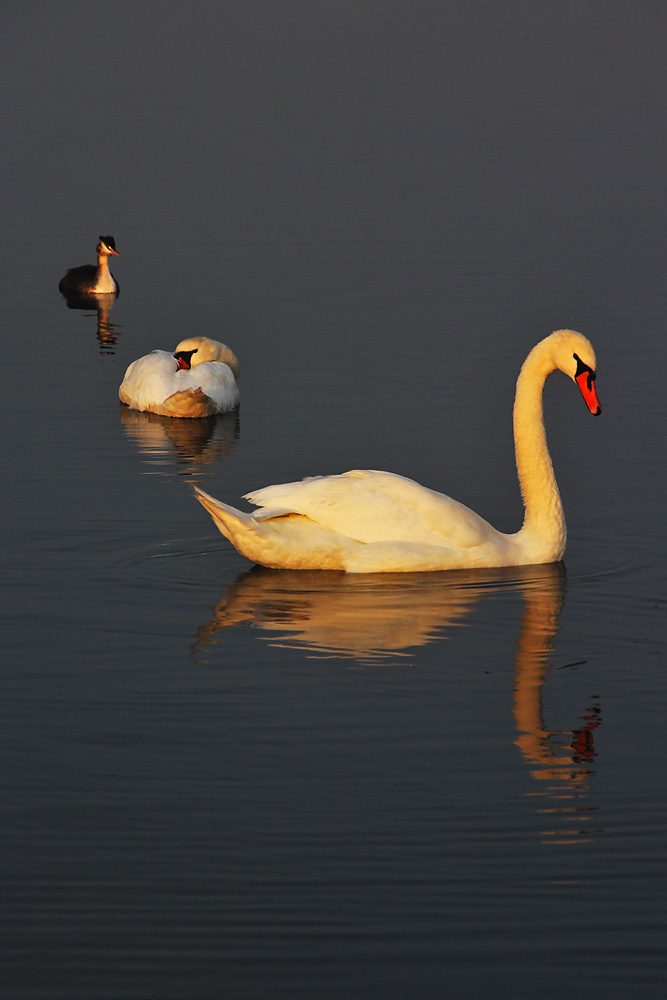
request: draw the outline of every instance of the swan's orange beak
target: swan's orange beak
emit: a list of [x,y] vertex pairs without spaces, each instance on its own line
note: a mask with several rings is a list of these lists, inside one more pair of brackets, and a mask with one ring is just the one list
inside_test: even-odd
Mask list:
[[109,253],[117,256],[120,256],[119,252],[107,245],[107,249]]
[[198,352],[196,350],[179,352],[173,355],[174,358],[177,362],[177,370],[191,370],[191,359],[193,354]]
[[596,416],[601,414],[602,408],[597,397],[594,380],[596,375],[586,368],[574,377],[576,381],[586,404],[592,414]]

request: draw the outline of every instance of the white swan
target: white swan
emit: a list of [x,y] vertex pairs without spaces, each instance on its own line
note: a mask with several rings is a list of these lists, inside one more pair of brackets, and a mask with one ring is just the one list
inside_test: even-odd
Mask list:
[[115,248],[115,239],[111,236],[100,236],[96,249],[98,265],[83,265],[79,267],[69,269],[59,283],[59,291],[68,298],[93,294],[106,294],[119,295],[120,286],[109,269],[109,255],[121,256]]
[[232,410],[239,404],[240,396],[236,381],[239,371],[238,359],[226,345],[205,337],[193,337],[180,342],[173,355],[165,351],[157,350],[131,363],[128,367],[119,390],[119,399],[133,409],[175,417],[205,417]]
[[210,514],[220,531],[250,560],[272,568],[344,570],[350,572],[392,572],[528,565],[560,561],[565,551],[566,535],[564,514],[546,442],[543,419],[542,392],[547,375],[558,368],[576,381],[591,412],[597,416],[601,411],[594,387],[596,359],[591,343],[578,332],[561,329],[543,340],[529,353],[518,378],[514,408],[514,430],[516,461],[525,508],[524,526],[513,535],[499,532],[473,511],[445,495],[429,490],[406,478],[386,472],[356,471],[263,488],[244,497],[262,509],[250,514],[229,507],[195,487],[197,497]]

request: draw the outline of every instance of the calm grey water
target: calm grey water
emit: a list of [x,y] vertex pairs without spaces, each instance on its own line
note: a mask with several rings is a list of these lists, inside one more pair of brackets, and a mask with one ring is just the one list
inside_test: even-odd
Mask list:
[[[664,381],[665,347],[665,9],[656,3],[226,2],[8,4],[0,38],[3,129],[0,171],[4,189],[2,295],[5,443],[1,698],[1,993],[14,999],[359,998],[663,996],[666,976]],[[526,352],[551,330],[569,326],[584,332],[596,346],[602,418],[591,419],[571,383],[555,374],[545,391],[546,428],[570,530],[565,566],[491,572],[347,577],[341,574],[270,572],[252,567],[225,542],[191,494],[193,482],[231,503],[258,486],[357,467],[394,470],[461,499],[506,531],[522,518],[510,435],[514,381]],[[120,408],[116,390],[131,359],[200,332],[228,342],[242,363],[240,414],[208,422],[159,419]],[[108,313],[68,309],[56,287],[66,267],[92,261],[98,233],[115,235],[121,296]]]

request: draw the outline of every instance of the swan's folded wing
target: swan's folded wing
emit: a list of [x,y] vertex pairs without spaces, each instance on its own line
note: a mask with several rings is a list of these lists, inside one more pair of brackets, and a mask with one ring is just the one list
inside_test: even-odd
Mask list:
[[460,548],[469,548],[485,543],[495,531],[489,524],[468,508],[447,496],[425,488],[410,480],[394,474],[369,470],[354,470],[343,475],[315,477],[298,482],[267,487],[246,495],[245,499],[265,509],[258,516],[270,517],[275,510],[302,514],[322,526],[362,542],[405,541],[436,545],[447,543]]
[[119,391],[120,400],[138,410],[146,410],[152,408],[155,403],[163,400],[177,388],[174,384],[175,363],[172,355],[167,352],[157,350],[129,364]]
[[219,411],[217,403],[202,391],[201,387],[176,391],[169,396],[160,404],[154,407],[154,411],[166,416],[196,418],[202,418],[214,415]]
[[215,403],[217,412],[223,412],[231,410],[238,406],[240,399],[240,394],[232,369],[224,362],[206,362],[194,367],[189,371],[178,372],[178,378],[183,381],[184,387],[193,388],[199,388]]

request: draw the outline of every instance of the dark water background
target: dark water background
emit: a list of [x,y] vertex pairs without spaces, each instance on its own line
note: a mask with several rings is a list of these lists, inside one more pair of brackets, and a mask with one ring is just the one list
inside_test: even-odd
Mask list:
[[[358,998],[663,996],[666,978],[664,485],[666,7],[658,2],[307,2],[117,3],[5,3],[0,34],[4,445],[1,716],[1,993],[10,998]],[[521,514],[511,438],[512,386],[531,345],[561,326],[582,330],[596,346],[603,417],[591,420],[572,385],[556,374],[544,394],[547,431],[570,530],[565,568],[372,577],[254,571],[221,537],[191,494],[191,482],[232,503],[257,486],[361,466],[394,470],[463,500],[503,530],[517,530]],[[116,390],[131,359],[200,332],[229,343],[241,360],[241,414],[210,422],[161,420],[121,409]],[[92,261],[99,232],[116,236],[121,296],[108,314],[68,309],[56,289],[66,267]]]

